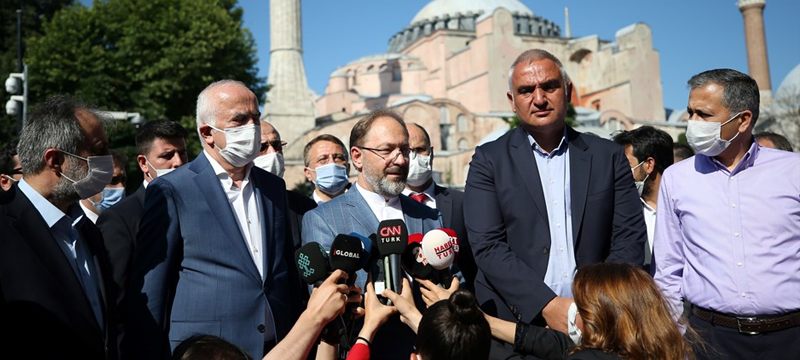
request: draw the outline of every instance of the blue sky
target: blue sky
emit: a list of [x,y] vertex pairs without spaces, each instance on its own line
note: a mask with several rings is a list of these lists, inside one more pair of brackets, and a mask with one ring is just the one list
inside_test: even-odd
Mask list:
[[[654,46],[659,53],[665,107],[684,109],[687,97],[686,81],[693,74],[712,68],[730,67],[747,73],[747,64],[742,17],[736,5],[736,0],[615,0],[609,1],[575,0],[522,0],[535,14],[549,19],[564,27],[563,8],[569,7],[572,34],[576,37],[597,34],[603,39],[613,40],[616,31],[632,23],[643,22],[652,28]],[[330,73],[338,67],[363,56],[386,52],[389,38],[407,25],[428,0],[304,0],[302,4],[304,58],[309,85],[316,93],[322,93]],[[773,91],[794,66],[800,64],[800,0],[767,0],[765,15],[768,54]],[[269,64],[269,0],[239,0],[245,12],[245,26],[251,30],[257,42],[260,75],[266,77]]]

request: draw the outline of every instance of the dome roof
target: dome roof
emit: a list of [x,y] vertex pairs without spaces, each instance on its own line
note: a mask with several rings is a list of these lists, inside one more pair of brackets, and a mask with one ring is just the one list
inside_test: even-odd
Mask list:
[[501,7],[506,9],[513,13],[517,12],[521,14],[532,15],[534,14],[528,7],[518,0],[433,0],[420,10],[412,20],[411,24],[436,17],[443,17],[447,15],[453,16],[457,13],[466,14],[467,12],[480,13],[484,16],[490,14],[496,9]]
[[775,94],[775,98],[778,99],[787,98],[787,99],[800,94],[800,64],[796,65],[783,80],[777,90]]

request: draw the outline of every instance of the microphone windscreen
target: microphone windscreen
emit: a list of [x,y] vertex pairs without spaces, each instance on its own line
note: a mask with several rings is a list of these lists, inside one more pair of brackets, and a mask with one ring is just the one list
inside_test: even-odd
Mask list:
[[300,275],[305,282],[313,285],[326,279],[330,272],[330,267],[328,257],[323,247],[318,242],[311,242],[304,245],[295,252],[295,263]]
[[351,275],[355,273],[360,267],[364,255],[362,251],[363,249],[361,240],[358,238],[350,235],[338,234],[332,242],[329,256],[331,269],[334,270],[340,269]]
[[455,256],[455,242],[445,231],[438,229],[434,229],[425,234],[421,243],[422,252],[430,265],[435,269],[440,270],[448,268],[454,262]]
[[434,270],[424,259],[421,253],[421,245],[418,243],[409,243],[404,250],[401,256],[401,263],[404,271],[414,278],[429,279]]
[[454,229],[448,228],[440,228],[440,229],[449,235],[454,244],[454,251],[458,254],[460,250],[459,243],[460,245],[460,241],[457,234]]
[[390,220],[385,220],[380,222],[377,233],[378,242],[377,243],[378,251],[381,256],[386,256],[392,254],[401,255],[408,241],[408,232],[404,221],[399,219],[392,219]]
[[352,231],[349,235],[357,238],[361,241],[363,254],[361,263],[359,268],[367,269],[371,260],[374,258],[373,253],[376,249],[373,246],[374,241],[372,239],[374,238],[374,234],[371,234],[369,238],[361,234]]
[[418,233],[413,233],[409,235],[408,240],[408,244],[416,243],[420,243],[422,241],[423,235],[424,234]]

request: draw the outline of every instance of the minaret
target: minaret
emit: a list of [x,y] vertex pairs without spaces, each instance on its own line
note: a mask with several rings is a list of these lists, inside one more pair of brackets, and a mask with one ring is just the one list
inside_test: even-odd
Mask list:
[[744,25],[748,62],[749,75],[757,82],[761,96],[762,103],[767,103],[771,101],[771,85],[764,28],[763,11],[765,7],[765,0],[738,0],[738,7],[742,14],[744,21]]
[[302,56],[301,11],[301,0],[270,0],[270,63],[268,81],[271,87],[267,95],[264,112],[264,118],[272,123],[280,133],[282,140],[292,143],[300,138],[303,133],[315,126],[314,111],[312,96],[308,86]]
[[571,27],[568,7],[564,7],[565,27],[565,36],[566,38],[570,38],[572,37],[571,32]]

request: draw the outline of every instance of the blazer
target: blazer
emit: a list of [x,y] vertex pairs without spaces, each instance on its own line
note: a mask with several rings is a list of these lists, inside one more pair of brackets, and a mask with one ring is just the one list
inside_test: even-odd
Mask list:
[[[476,281],[476,296],[484,309],[488,313],[510,321],[532,322],[555,295],[543,281],[547,268],[551,243],[545,200],[538,170],[526,132],[521,127],[510,131],[498,139],[477,148],[471,162],[465,190],[464,208],[469,240],[479,269]],[[628,163],[621,146],[593,135],[579,133],[567,126],[566,134],[569,150],[571,212],[573,241],[577,266],[606,261],[624,262],[642,265],[646,231],[640,203]],[[540,317],[536,323],[544,324]]]
[[464,277],[466,288],[473,291],[475,277],[477,273],[477,267],[469,244],[468,235],[464,220],[463,202],[464,192],[437,185],[434,186],[434,196],[437,208],[441,214],[442,227],[453,229],[458,236],[459,250],[456,260],[457,269],[461,272]]
[[299,192],[292,190],[287,190],[286,192],[288,204],[289,223],[293,245],[295,250],[302,246],[301,240],[302,230],[302,219],[306,212],[317,207],[316,202],[312,199]]
[[124,288],[124,281],[127,276],[129,264],[133,254],[133,247],[141,218],[144,211],[145,190],[144,186],[140,186],[135,192],[116,205],[106,210],[101,213],[96,224],[102,233],[105,246],[108,252],[113,272],[114,283],[120,290]]
[[[379,225],[379,221],[357,189],[354,187],[343,194],[307,212],[303,219],[302,239],[303,243],[318,242],[328,250],[336,235],[354,232],[367,236],[376,232]],[[400,322],[398,317],[393,317],[379,329],[374,339],[372,347],[374,353],[381,354],[381,359],[398,359],[407,360],[413,348],[416,336],[409,328]],[[404,219],[409,233],[422,233],[441,227],[437,211],[419,203],[401,194],[400,200],[404,215]],[[365,271],[359,270],[357,274],[356,284],[364,290],[367,276]],[[357,334],[360,328],[359,323],[356,329],[352,330],[352,334]]]
[[151,358],[166,357],[182,341],[196,334],[208,334],[218,336],[234,344],[256,358],[260,358],[268,348],[286,334],[296,319],[297,279],[290,270],[291,240],[287,238],[286,228],[287,204],[283,180],[255,166],[250,169],[249,177],[258,205],[263,210],[264,280],[253,261],[226,195],[208,159],[202,153],[195,160],[152,182],[147,188],[143,216],[136,239],[135,252],[128,284],[129,299],[125,300],[128,334],[123,338],[124,354],[137,358]]
[[82,240],[88,245],[98,277],[98,286],[103,309],[104,324],[98,324],[79,280],[66,257],[49,230],[48,225],[31,202],[17,186],[0,198],[0,294],[0,346],[5,354],[14,354],[26,358],[116,359],[114,292],[110,266],[100,231],[85,217],[75,225]]

